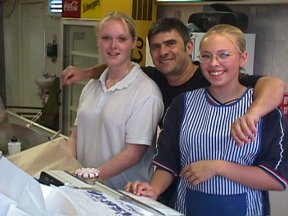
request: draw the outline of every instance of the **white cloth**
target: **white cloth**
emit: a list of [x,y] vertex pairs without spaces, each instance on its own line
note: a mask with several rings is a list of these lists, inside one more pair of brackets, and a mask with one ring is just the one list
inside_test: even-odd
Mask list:
[[157,85],[146,75],[142,71],[138,65],[134,64],[132,71],[124,78],[109,89],[106,88],[105,82],[108,71],[104,71],[99,80],[90,80],[81,93],[76,121],[77,129],[77,157],[80,163],[85,167],[98,167],[122,151],[125,147],[125,143],[134,144],[141,144],[150,146],[140,162],[136,165],[117,176],[113,177],[106,182],[107,185],[116,189],[122,189],[128,181],[138,180],[149,181],[153,172],[152,159],[154,152],[154,147],[153,138],[156,131],[157,125],[161,118],[163,113],[163,105],[161,93]]

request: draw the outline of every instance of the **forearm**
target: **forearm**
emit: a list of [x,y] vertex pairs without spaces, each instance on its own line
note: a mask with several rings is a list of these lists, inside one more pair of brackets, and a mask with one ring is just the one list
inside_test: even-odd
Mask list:
[[244,166],[237,164],[229,162],[223,161],[215,161],[215,163],[217,167],[217,174],[239,183],[255,189],[262,190],[284,190],[284,188],[276,179],[266,172],[260,168],[256,166]]
[[131,145],[128,144],[126,148],[118,154],[103,164],[99,167],[98,168],[100,171],[100,178],[101,180],[105,180],[110,178],[130,168],[138,163],[141,159],[145,152],[147,147],[144,145],[131,144]]
[[101,65],[92,66],[94,67],[87,68],[85,75],[86,79],[99,79],[99,78],[103,72],[107,67],[107,65],[105,64],[99,64]]
[[173,181],[175,177],[170,173],[169,172],[164,170],[165,169],[157,168],[154,173],[152,178],[150,184],[158,198],[167,188],[168,188]]
[[254,113],[259,116],[261,117],[265,115],[273,110],[278,107],[283,99],[285,88],[285,84],[281,79],[274,77],[261,77],[257,82],[254,89],[254,100],[248,111],[250,113]]

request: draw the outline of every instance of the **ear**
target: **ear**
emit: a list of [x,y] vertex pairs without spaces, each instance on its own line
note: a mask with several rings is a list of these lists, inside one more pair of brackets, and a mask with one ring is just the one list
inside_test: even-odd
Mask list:
[[247,63],[249,58],[248,59],[249,55],[248,57],[248,52],[246,51],[242,53],[241,56],[240,63],[240,67],[243,68],[245,67]]
[[194,50],[194,44],[192,40],[191,40],[187,43],[186,47],[186,51],[189,55],[193,55],[192,54]]

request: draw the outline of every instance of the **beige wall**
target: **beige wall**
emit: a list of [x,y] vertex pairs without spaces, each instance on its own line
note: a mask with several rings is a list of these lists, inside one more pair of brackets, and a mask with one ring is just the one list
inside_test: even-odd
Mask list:
[[[14,1],[6,1],[3,3],[4,19],[4,42],[5,62],[6,84],[6,101],[8,105],[12,105],[21,106],[21,94],[16,90],[20,91],[19,87],[21,82],[21,77],[25,80],[25,75],[21,76],[19,73],[20,56],[19,55],[21,46],[20,41],[20,37],[21,33],[20,31],[19,20],[20,14],[19,5],[24,2],[44,2],[45,6],[43,13],[44,13],[45,37],[45,44],[52,43],[54,35],[57,39],[57,43],[59,43],[60,35],[60,17],[51,17],[48,11],[48,1],[44,0],[19,0],[14,6]],[[59,60],[54,63],[50,61],[52,60],[46,57],[45,58],[45,70],[50,73],[60,74],[62,67]],[[31,98],[36,96],[37,92],[27,92],[24,94],[31,94]],[[31,83],[31,85],[36,85],[36,83]]]

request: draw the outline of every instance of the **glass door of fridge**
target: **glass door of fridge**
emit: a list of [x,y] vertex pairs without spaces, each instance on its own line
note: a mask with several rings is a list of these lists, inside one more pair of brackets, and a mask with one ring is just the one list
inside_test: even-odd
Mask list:
[[[82,68],[90,67],[102,63],[101,59],[97,45],[97,41],[96,28],[98,24],[98,20],[84,20],[62,19],[62,36],[63,46],[63,69],[70,65]],[[62,86],[62,102],[61,123],[63,134],[64,134],[69,136],[73,127],[77,112],[79,99],[82,89],[87,82],[88,81],[83,81],[67,86]]]

